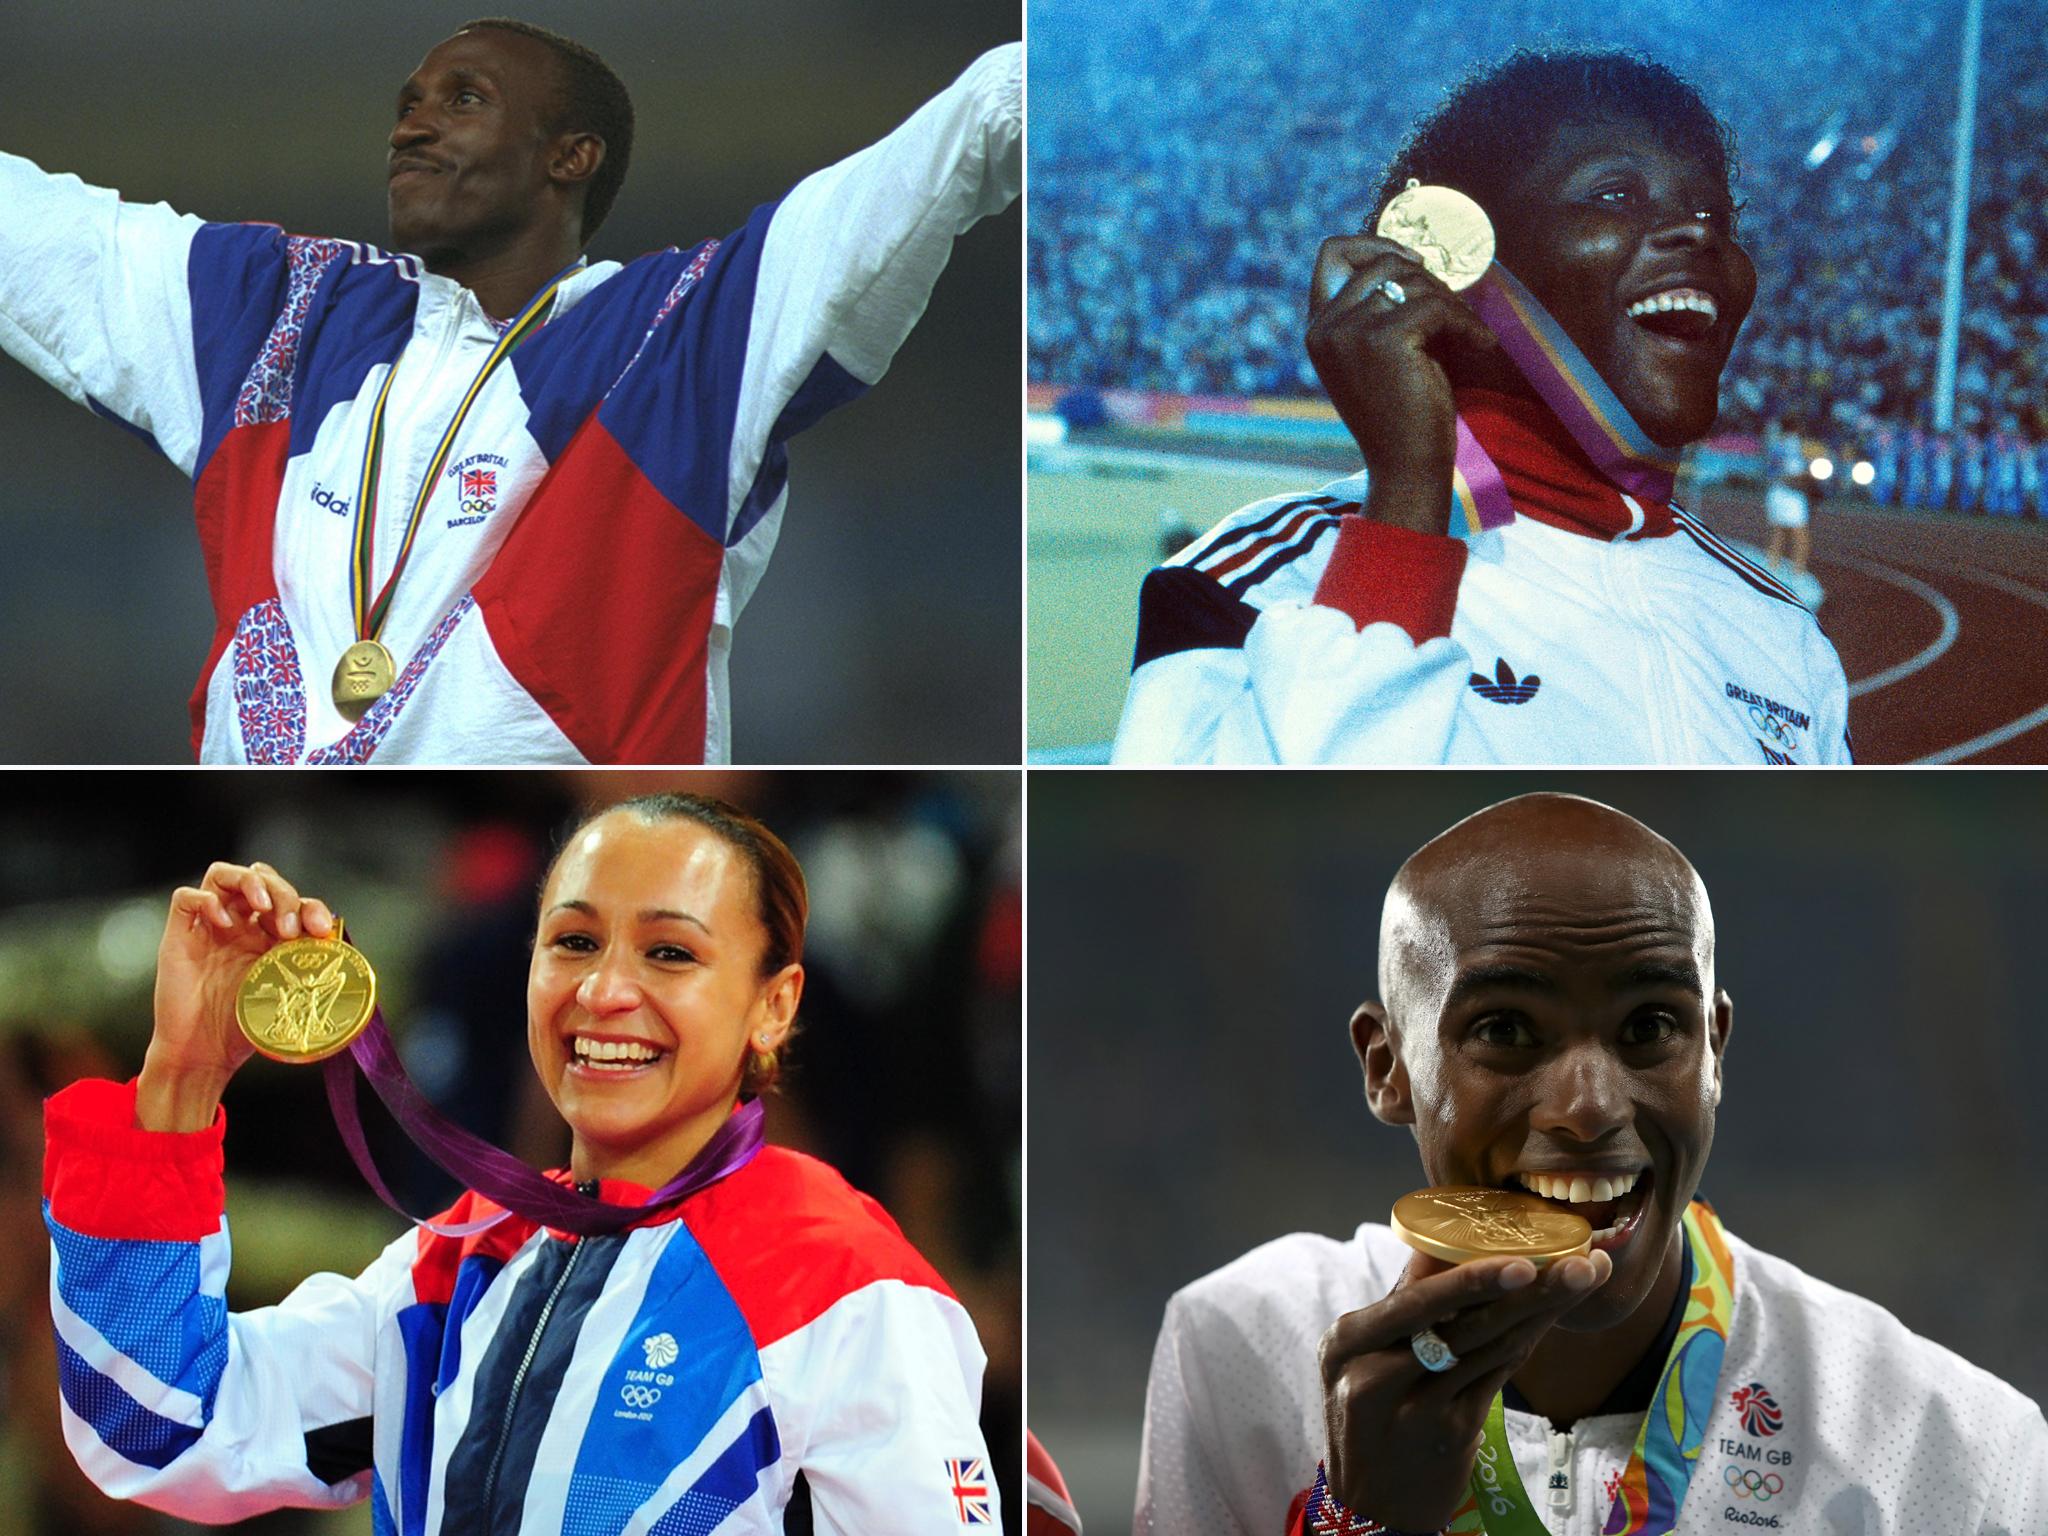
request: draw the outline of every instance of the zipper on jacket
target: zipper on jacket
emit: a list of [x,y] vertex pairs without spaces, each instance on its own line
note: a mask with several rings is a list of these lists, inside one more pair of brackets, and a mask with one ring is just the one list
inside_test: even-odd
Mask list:
[[494,1506],[495,1488],[524,1381],[528,1375],[553,1310],[575,1268],[583,1250],[581,1239],[571,1239],[572,1247],[569,1258],[551,1289],[538,1315],[523,1356],[510,1385],[497,1439],[488,1468],[482,1502],[485,1521],[495,1525]]
[[1573,1436],[1570,1430],[1551,1429],[1548,1434],[1549,1458],[1547,1505],[1554,1512],[1566,1512],[1572,1508],[1571,1463],[1573,1447]]

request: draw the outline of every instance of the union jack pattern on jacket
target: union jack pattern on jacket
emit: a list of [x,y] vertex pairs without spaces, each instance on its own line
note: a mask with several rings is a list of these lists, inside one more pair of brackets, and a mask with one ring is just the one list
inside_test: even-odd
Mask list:
[[[551,318],[484,385],[430,498],[380,637],[412,679],[351,723],[333,707],[328,680],[351,640],[350,547],[372,407],[394,366],[374,531],[375,587],[388,577],[422,474],[500,330],[468,291],[407,256],[257,225],[205,223],[0,154],[0,346],[72,398],[140,433],[195,481],[197,521],[217,623],[192,706],[195,749],[204,761],[719,762],[731,756],[727,670],[732,628],[763,573],[786,505],[787,439],[878,380],[924,308],[957,234],[1014,199],[1021,179],[1021,52],[994,50],[880,143],[806,179],[726,239],[578,269],[563,282]],[[480,497],[465,491],[462,460],[480,450],[504,461]]]

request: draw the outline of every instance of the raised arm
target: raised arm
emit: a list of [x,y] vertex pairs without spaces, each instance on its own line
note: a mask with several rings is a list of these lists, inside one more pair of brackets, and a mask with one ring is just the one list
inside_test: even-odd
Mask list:
[[881,141],[801,181],[780,203],[757,214],[749,234],[766,218],[745,344],[743,377],[730,448],[728,511],[734,536],[743,536],[778,493],[783,477],[781,441],[877,382],[925,308],[957,236],[1016,199],[1022,182],[1021,45],[1008,45],[981,56],[952,84]]
[[164,206],[124,202],[115,192],[86,185],[77,176],[48,174],[27,159],[0,152],[0,347],[75,401],[144,434],[187,475],[193,472],[202,435],[200,389],[194,358],[188,257],[202,221]]

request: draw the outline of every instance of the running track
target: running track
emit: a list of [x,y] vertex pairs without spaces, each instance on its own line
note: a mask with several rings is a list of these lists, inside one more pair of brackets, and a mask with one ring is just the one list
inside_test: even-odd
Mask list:
[[[2048,526],[1959,515],[1909,514],[1822,503],[1813,515],[1813,571],[1826,590],[1819,618],[1840,655],[1851,686],[1850,720],[1859,763],[2048,763]],[[1715,531],[1762,546],[1767,538],[1759,499],[1738,492],[1706,496],[1701,513]]]

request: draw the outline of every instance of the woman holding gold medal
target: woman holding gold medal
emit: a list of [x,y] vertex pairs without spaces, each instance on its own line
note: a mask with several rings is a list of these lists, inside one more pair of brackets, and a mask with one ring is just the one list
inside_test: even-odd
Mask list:
[[[527,1044],[542,1084],[573,1133],[571,1168],[549,1180],[474,1152],[478,1183],[511,1189],[521,1212],[473,1191],[356,1276],[314,1275],[275,1308],[228,1316],[221,1172],[222,1089],[255,1051],[306,1061],[349,1048],[379,1088],[374,974],[328,907],[269,866],[218,864],[174,897],[157,964],[155,1031],[137,1083],[80,1082],[48,1102],[45,1193],[56,1262],[52,1288],[68,1445],[101,1489],[190,1519],[227,1522],[273,1508],[372,1503],[378,1532],[470,1533],[760,1531],[935,1532],[1000,1518],[977,1418],[984,1358],[965,1310],[880,1208],[815,1159],[762,1143],[758,1091],[774,1084],[804,988],[805,878],[781,840],[744,812],[703,797],[656,794],[596,813],[571,836],[545,879],[528,980]],[[460,1133],[406,1125],[446,1162]]]
[[1141,595],[1136,661],[1114,754],[1126,762],[1847,762],[1847,685],[1831,645],[1792,593],[1671,503],[1680,451],[1713,427],[1720,376],[1757,289],[1754,267],[1737,240],[1728,134],[1692,88],[1667,70],[1625,54],[1520,54],[1456,91],[1395,156],[1380,190],[1375,232],[1324,241],[1310,283],[1307,351],[1366,468],[1311,495],[1272,498],[1236,512],[1148,577]]

